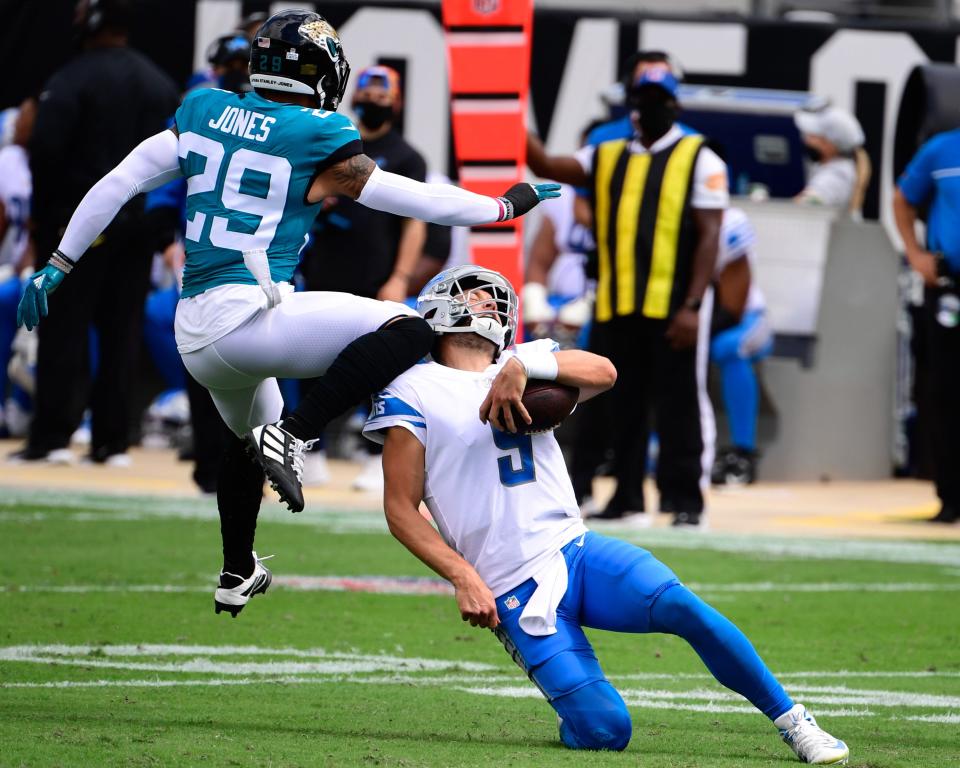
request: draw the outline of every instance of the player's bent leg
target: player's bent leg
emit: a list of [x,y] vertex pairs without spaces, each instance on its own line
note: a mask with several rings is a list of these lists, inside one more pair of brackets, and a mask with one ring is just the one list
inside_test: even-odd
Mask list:
[[559,716],[560,738],[566,746],[576,749],[623,750],[630,740],[632,727],[629,715],[621,698],[606,679],[590,643],[579,624],[564,612],[558,612],[555,634],[538,636],[527,634],[518,624],[524,607],[537,587],[536,582],[531,579],[497,599],[498,612],[501,622],[494,632],[513,659],[538,687]]
[[431,351],[435,337],[429,325],[419,316],[402,315],[391,319],[377,330],[364,334],[347,345],[308,392],[298,407],[287,420],[291,433],[301,439],[315,438],[321,434],[327,423],[365,398],[382,389],[401,373],[414,365]]
[[717,680],[726,687],[742,695],[772,720],[793,706],[793,702],[767,667],[742,631],[728,619],[706,603],[684,586],[678,584],[664,591],[651,607],[651,630],[680,636],[691,645]]
[[574,749],[621,751],[627,747],[632,735],[632,722],[627,708],[619,694],[607,680],[593,682],[550,702],[557,713],[560,737],[565,746]]
[[663,592],[654,604],[651,613],[651,629],[678,635],[688,641],[720,683],[748,699],[777,726],[784,741],[790,746],[801,761],[813,764],[843,764],[850,757],[847,745],[824,731],[802,705],[795,704],[764,663],[742,631],[729,620],[681,584]]

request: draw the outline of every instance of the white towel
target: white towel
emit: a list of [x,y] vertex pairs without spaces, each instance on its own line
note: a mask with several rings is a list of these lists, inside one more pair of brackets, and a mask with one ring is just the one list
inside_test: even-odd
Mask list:
[[568,587],[568,574],[567,565],[563,552],[558,550],[538,573],[533,576],[538,586],[524,608],[519,620],[519,625],[524,632],[533,636],[544,636],[556,633],[556,615],[558,606]]

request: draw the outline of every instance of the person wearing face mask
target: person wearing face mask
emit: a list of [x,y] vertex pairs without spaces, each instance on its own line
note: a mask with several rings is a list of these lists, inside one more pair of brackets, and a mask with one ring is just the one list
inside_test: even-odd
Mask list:
[[617,519],[632,515],[636,522],[645,521],[642,489],[638,479],[644,472],[645,452],[635,436],[647,433],[651,410],[659,437],[658,485],[669,489],[675,526],[700,526],[703,520],[704,441],[701,420],[709,406],[699,398],[697,368],[705,365],[708,327],[700,322],[700,308],[713,302],[709,289],[717,255],[722,214],[729,200],[726,165],[704,142],[703,136],[687,134],[676,123],[679,112],[677,79],[667,63],[650,63],[641,69],[631,84],[628,96],[635,133],[630,139],[616,139],[585,147],[572,156],[549,156],[535,136],[528,139],[528,165],[535,175],[590,189],[595,234],[598,247],[598,279],[594,323],[603,328],[604,352],[621,372],[609,405],[617,415],[617,432],[613,437],[617,491],[599,518]]
[[[424,222],[375,210],[343,195],[326,199],[314,225],[301,267],[307,290],[336,291],[387,301],[403,302],[408,297],[410,280],[416,271],[426,238],[427,226]],[[398,72],[388,66],[371,66],[359,72],[352,105],[365,152],[381,169],[422,182],[426,180],[426,163],[421,154],[405,140],[394,125],[402,109],[401,84]],[[356,490],[376,492],[383,486],[379,446],[364,441],[368,455],[367,464],[352,484]],[[324,477],[324,461],[316,450],[308,455],[305,464],[305,479],[320,485]]]
[[865,155],[862,149],[864,133],[857,119],[850,113],[835,107],[830,107],[817,111],[800,111],[794,117],[808,156],[812,163],[806,185],[794,200],[798,203],[851,208],[851,201],[858,186],[859,168]]

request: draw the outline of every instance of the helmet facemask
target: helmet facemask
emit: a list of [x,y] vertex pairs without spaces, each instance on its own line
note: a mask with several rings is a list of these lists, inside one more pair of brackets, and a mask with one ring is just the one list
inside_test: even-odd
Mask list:
[[470,265],[449,269],[439,274],[426,286],[418,297],[417,310],[437,334],[454,333],[475,333],[493,343],[496,347],[495,360],[503,349],[513,343],[517,326],[518,310],[517,296],[509,282],[497,272]]

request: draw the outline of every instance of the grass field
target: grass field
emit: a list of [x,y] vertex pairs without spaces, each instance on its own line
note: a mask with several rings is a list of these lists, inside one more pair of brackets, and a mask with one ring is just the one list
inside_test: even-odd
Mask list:
[[[631,708],[634,736],[626,753],[573,753],[559,746],[554,714],[489,632],[464,626],[443,586],[388,535],[376,512],[310,512],[294,517],[271,505],[258,529],[258,551],[277,555],[269,564],[277,578],[268,595],[256,598],[236,620],[213,613],[212,591],[220,549],[213,502],[65,495],[59,498],[5,489],[0,497],[0,766],[460,766],[770,766],[794,764],[794,758],[764,717],[713,681],[690,648],[676,638],[591,632],[600,660]],[[622,535],[650,548],[703,596],[741,626],[796,699],[806,703],[828,730],[849,743],[854,767],[960,765],[960,545],[738,538],[659,531],[624,531]]]

